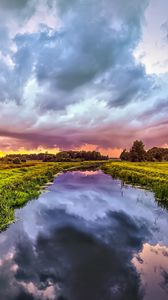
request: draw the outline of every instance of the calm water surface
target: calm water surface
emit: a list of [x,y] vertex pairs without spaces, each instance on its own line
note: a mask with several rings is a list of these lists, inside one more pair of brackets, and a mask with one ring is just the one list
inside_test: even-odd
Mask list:
[[168,212],[156,204],[152,193],[128,186],[122,186],[120,181],[115,180],[99,171],[88,171],[82,172],[76,171],[65,173],[56,178],[53,185],[49,186],[46,191],[36,200],[29,202],[24,208],[15,211],[17,222],[9,227],[6,231],[0,234],[0,300],[31,300],[35,299],[50,300],[133,300],[141,299],[148,300],[168,300]]

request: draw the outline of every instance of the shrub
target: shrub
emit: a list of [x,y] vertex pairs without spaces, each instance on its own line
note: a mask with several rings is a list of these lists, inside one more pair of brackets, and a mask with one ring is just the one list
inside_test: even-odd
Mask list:
[[13,163],[16,164],[21,164],[21,160],[17,157],[13,159]]

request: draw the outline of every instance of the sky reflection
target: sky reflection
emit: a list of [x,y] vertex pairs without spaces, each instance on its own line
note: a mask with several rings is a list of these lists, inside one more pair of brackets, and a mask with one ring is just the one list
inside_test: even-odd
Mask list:
[[122,186],[120,180],[114,180],[100,171],[76,172],[65,173],[56,178],[53,185],[49,186],[45,192],[36,200],[31,201],[23,208],[16,211],[17,222],[9,227],[6,231],[0,234],[0,300],[7,300],[31,299],[58,300],[136,300],[140,299],[149,300],[167,300],[168,290],[168,239],[167,235],[168,213],[154,201],[153,194],[140,189],[133,188],[129,186]]

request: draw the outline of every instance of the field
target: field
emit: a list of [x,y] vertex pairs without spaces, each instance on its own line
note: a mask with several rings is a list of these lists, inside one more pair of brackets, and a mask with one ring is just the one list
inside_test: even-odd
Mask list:
[[113,178],[117,178],[121,179],[125,183],[129,183],[133,185],[139,185],[148,189],[154,192],[156,199],[161,202],[168,208],[168,162],[161,162],[163,163],[155,162],[134,163],[130,162],[108,162],[103,165],[102,168],[105,173],[112,175]]
[[31,199],[39,196],[42,187],[48,182],[54,180],[54,175],[64,170],[69,169],[75,167],[83,167],[91,164],[91,162],[73,162],[63,163],[65,162],[57,163],[45,163],[32,161],[32,162],[23,163],[19,165],[9,164],[0,163],[0,230],[4,229],[9,224],[14,221],[14,208],[24,205],[27,201]]

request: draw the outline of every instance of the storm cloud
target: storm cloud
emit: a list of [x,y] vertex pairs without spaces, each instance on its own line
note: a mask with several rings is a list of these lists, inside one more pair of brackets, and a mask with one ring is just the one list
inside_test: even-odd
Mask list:
[[[0,11],[0,107],[1,115],[0,128],[1,136],[18,139],[17,147],[35,148],[39,146],[66,148],[80,147],[86,144],[93,144],[97,147],[121,147],[128,146],[135,137],[145,139],[148,145],[154,145],[158,138],[157,134],[148,142],[146,134],[141,134],[152,126],[158,124],[158,119],[153,123],[153,117],[163,98],[167,99],[168,91],[166,83],[166,74],[160,75],[146,73],[146,66],[136,59],[135,51],[143,37],[143,29],[145,25],[145,13],[150,2],[146,0],[127,1],[121,0],[117,1],[103,0],[76,0],[22,1],[0,1]],[[165,134],[161,132],[164,137],[159,139],[158,143],[166,144]],[[119,141],[125,139],[125,146]],[[118,134],[118,126],[122,129]]]

